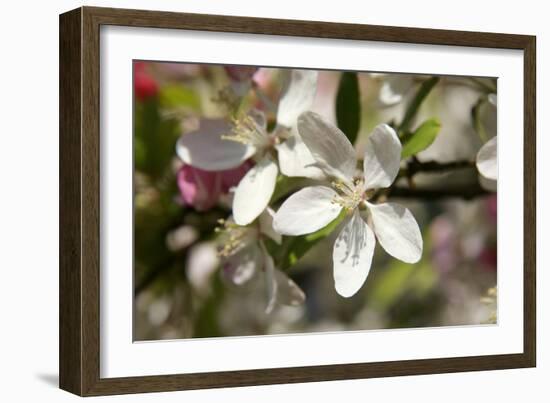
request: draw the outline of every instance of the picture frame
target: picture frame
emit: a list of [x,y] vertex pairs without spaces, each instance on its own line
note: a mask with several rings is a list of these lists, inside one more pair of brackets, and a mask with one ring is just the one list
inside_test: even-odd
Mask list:
[[[536,363],[536,44],[534,36],[506,34],[288,20],[88,7],[82,7],[60,15],[60,304],[60,388],[81,396],[88,396],[306,382],[533,367]],[[449,46],[488,49],[510,49],[523,51],[523,271],[523,351],[519,353],[482,355],[302,366],[119,377],[101,377],[101,370],[101,283],[100,269],[101,223],[100,163],[103,147],[100,143],[100,98],[101,52],[100,29],[105,26],[212,32],[221,35],[230,33],[341,40]]]

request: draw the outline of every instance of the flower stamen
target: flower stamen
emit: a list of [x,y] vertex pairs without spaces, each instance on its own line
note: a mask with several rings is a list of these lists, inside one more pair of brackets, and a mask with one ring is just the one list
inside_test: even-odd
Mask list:
[[222,236],[220,236],[221,241],[217,251],[218,257],[226,258],[235,254],[247,246],[252,238],[252,233],[251,228],[240,226],[231,220],[220,219],[218,222],[221,226],[216,227],[214,231]]
[[362,180],[355,180],[351,186],[347,183],[340,181],[336,181],[332,182],[332,187],[340,193],[332,199],[332,203],[341,205],[343,209],[350,213],[357,208],[360,203],[364,200],[364,195],[365,193]]
[[249,115],[247,115],[239,119],[233,119],[233,128],[230,134],[221,136],[222,139],[227,140],[234,141],[242,144],[256,146],[263,146],[267,145],[269,141],[269,137],[266,132],[258,123],[254,118]]

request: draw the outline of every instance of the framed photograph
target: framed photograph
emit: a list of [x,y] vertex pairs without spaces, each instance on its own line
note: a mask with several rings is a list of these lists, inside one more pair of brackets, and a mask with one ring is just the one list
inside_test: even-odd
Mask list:
[[84,396],[532,367],[536,363],[535,286],[536,193],[535,184],[535,37],[519,35],[83,7],[60,15],[60,388]]

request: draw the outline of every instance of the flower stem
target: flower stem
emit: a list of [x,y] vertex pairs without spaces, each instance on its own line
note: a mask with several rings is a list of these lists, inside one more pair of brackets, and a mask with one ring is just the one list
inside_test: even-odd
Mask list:
[[404,133],[408,132],[413,121],[421,105],[425,99],[431,91],[439,81],[439,77],[432,77],[422,83],[422,84],[408,106],[403,119],[401,123],[398,128],[398,132],[402,135]]

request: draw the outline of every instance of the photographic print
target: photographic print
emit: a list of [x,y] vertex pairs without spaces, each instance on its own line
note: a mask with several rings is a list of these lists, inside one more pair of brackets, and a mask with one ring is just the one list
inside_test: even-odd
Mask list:
[[103,8],[82,7],[60,15],[60,274],[59,346],[60,388],[81,396],[168,391],[535,367],[536,363],[536,37],[523,35]]
[[495,324],[497,320],[497,178],[496,149],[497,79],[488,77],[439,76],[397,73],[314,70],[268,67],[133,61],[134,134],[134,340],[155,340]]

